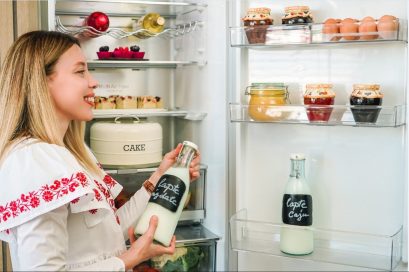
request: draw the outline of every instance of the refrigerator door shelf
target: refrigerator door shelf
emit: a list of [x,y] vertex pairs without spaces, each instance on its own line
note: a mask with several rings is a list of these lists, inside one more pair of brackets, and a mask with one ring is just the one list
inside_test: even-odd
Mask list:
[[[265,123],[294,124],[333,126],[379,127],[399,127],[405,125],[406,121],[405,115],[406,113],[406,105],[386,106],[361,106],[339,105],[318,106],[296,105],[275,106],[261,105],[246,105],[230,103],[230,122]],[[367,117],[373,120],[359,119],[354,119]],[[323,121],[323,117],[329,117],[328,121]]]
[[[230,41],[232,47],[247,47],[258,48],[298,46],[308,45],[339,44],[349,43],[354,44],[360,43],[365,44],[371,43],[394,42],[398,41],[403,42],[407,42],[407,21],[403,19],[396,19],[397,29],[388,31],[356,33],[339,33],[340,24],[335,24],[339,32],[329,33],[324,33],[326,28],[325,24],[320,23],[316,24],[290,25],[272,25],[262,29],[255,27],[230,27]],[[361,22],[356,22],[357,27]],[[335,31],[333,28],[329,30]]]
[[230,232],[232,249],[236,251],[262,253],[285,258],[294,258],[319,262],[331,263],[380,270],[393,270],[400,262],[402,255],[402,226],[396,233],[389,235],[376,235],[343,231],[312,228],[314,235],[314,252],[308,255],[300,256],[289,255],[280,251],[280,228],[291,228],[291,226],[266,222],[247,220],[246,210],[241,210],[230,219]]

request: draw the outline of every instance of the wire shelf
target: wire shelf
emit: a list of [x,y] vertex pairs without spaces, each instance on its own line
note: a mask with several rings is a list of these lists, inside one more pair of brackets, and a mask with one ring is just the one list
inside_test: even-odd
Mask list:
[[179,37],[195,31],[198,27],[202,25],[202,22],[198,21],[193,21],[186,23],[180,24],[170,27],[159,33],[154,33],[145,29],[139,29],[135,31],[131,32],[125,31],[120,28],[110,28],[106,31],[100,31],[90,26],[74,26],[68,27],[64,26],[61,20],[57,15],[56,20],[56,29],[57,31],[75,36],[76,35],[82,35],[90,37],[97,37],[101,36],[106,35],[110,36],[116,39],[122,39],[130,36],[134,36],[140,39],[146,39],[154,37],[160,37],[169,39]]

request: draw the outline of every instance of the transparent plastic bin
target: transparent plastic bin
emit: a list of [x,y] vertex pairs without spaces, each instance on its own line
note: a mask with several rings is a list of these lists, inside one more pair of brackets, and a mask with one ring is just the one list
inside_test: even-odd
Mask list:
[[396,232],[389,235],[376,235],[361,233],[343,231],[312,228],[314,235],[314,250],[312,254],[301,256],[297,256],[286,254],[280,251],[280,228],[291,228],[291,226],[258,221],[248,220],[246,210],[241,210],[230,218],[230,229],[231,245],[233,250],[247,252],[261,253],[288,258],[292,258],[345,265],[381,270],[393,270],[400,262],[402,255],[402,226]]

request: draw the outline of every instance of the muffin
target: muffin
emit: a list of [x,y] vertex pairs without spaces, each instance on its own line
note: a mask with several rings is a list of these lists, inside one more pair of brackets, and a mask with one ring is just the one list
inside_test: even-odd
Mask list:
[[313,23],[313,18],[310,12],[310,10],[308,6],[290,6],[285,8],[285,15],[282,19],[282,24],[288,24],[292,25],[301,24]]
[[116,99],[116,108],[119,109],[136,109],[137,107],[137,102],[136,97],[132,96],[118,96]]
[[152,109],[163,108],[163,102],[161,98],[162,97],[152,96],[138,96],[137,101],[137,107],[143,109]]
[[249,43],[251,44],[255,44],[259,43],[264,44],[266,40],[266,33],[269,26],[273,24],[273,20],[270,14],[271,9],[262,7],[260,8],[249,8],[245,17],[242,19],[244,23],[246,35]]
[[94,100],[95,104],[95,109],[114,109],[116,108],[115,101],[113,101],[107,97],[101,96],[95,96]]

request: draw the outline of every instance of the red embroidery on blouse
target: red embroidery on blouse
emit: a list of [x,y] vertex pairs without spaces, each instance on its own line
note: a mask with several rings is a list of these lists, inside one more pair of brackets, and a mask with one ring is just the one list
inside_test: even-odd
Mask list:
[[104,183],[105,182],[109,189],[112,189],[115,185],[116,187],[117,182],[109,175],[105,175],[103,179]]
[[[99,201],[101,201],[103,200],[99,192],[99,191],[104,195],[105,199],[108,203],[115,214],[117,210],[116,206],[115,208],[115,203],[112,195],[109,189],[105,187],[99,182],[95,180],[94,181],[97,186],[99,190],[95,189],[94,190],[96,199]],[[118,224],[120,224],[119,221],[119,219],[117,219]],[[111,178],[114,182],[115,183],[117,182],[115,181]],[[105,181],[105,178],[104,179]]]
[[25,212],[38,207],[43,204],[42,201],[49,202],[54,199],[58,199],[70,193],[74,192],[80,186],[88,185],[89,184],[86,177],[84,173],[79,172],[69,178],[63,178],[60,180],[56,180],[50,185],[46,185],[42,186],[39,190],[30,192],[27,194],[21,194],[20,198],[16,200],[11,201],[3,206],[0,205],[0,222],[6,222],[10,217],[14,218]]

